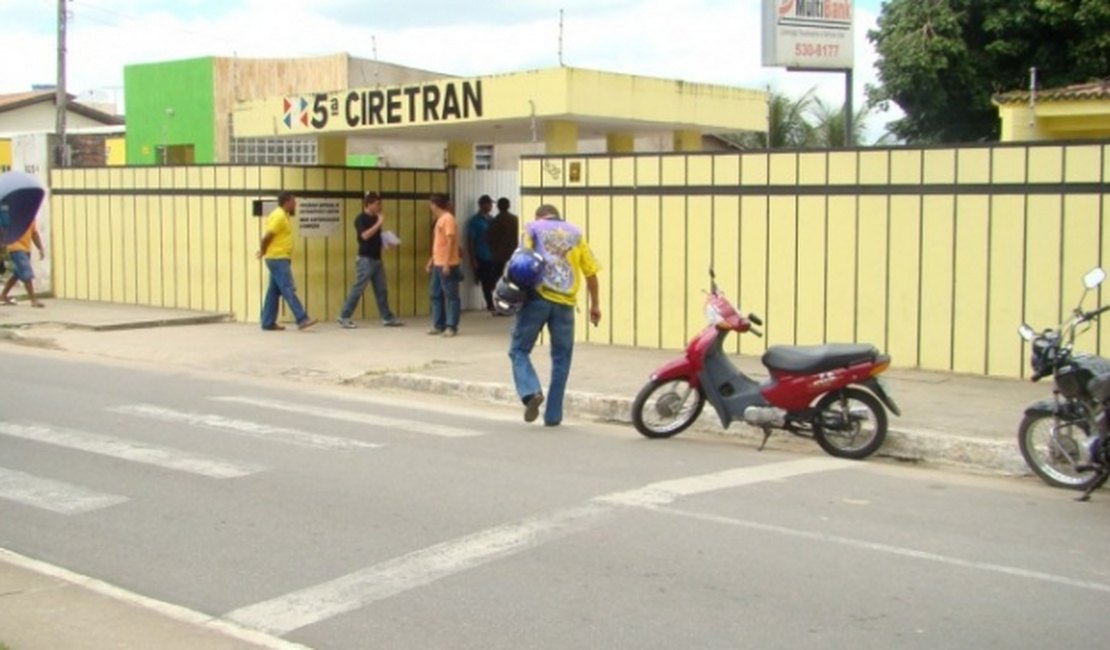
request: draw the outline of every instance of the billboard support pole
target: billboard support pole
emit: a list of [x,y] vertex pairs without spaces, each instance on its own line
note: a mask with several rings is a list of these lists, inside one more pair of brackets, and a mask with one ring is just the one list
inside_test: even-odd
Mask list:
[[853,136],[854,132],[853,126],[854,118],[853,93],[853,68],[848,68],[844,70],[845,78],[844,129],[844,146],[851,147],[855,145]]

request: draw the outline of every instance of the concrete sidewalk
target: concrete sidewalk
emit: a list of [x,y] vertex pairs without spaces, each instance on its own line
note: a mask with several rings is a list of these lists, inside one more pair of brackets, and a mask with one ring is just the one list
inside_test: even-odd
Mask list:
[[[262,332],[257,325],[230,322],[221,314],[64,300],[46,299],[46,308],[34,309],[25,303],[0,309],[0,341],[135,363],[364,387],[368,390],[413,390],[521,406],[511,386],[506,346],[513,319],[464,312],[458,338],[427,336],[427,319],[411,320],[405,328],[383,328],[375,321],[361,322],[357,330],[345,330],[328,320],[307,331]],[[301,646],[230,625],[202,614],[153,601],[0,549],[0,641],[15,650],[122,647],[297,648]],[[1016,445],[1016,429],[1026,404],[1049,395],[1048,384],[892,369],[885,376],[904,417],[891,417],[891,430],[881,456],[1001,474],[1027,474]],[[578,343],[566,406],[568,419],[629,422],[629,405],[653,369],[681,353]],[[756,446],[762,437],[758,431],[736,424],[726,433],[742,436]],[[724,433],[710,407],[694,427]],[[765,376],[757,358],[740,357],[736,363],[752,376]],[[541,344],[533,355],[542,377],[549,373],[548,349]],[[776,433],[769,446],[793,445],[790,434]]]

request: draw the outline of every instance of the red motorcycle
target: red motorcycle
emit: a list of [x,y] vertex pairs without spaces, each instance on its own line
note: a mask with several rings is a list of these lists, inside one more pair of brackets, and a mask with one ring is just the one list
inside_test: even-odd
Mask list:
[[707,400],[713,405],[725,429],[736,419],[764,430],[763,447],[775,428],[813,439],[830,455],[850,459],[864,459],[880,448],[887,433],[887,409],[899,416],[900,412],[879,376],[890,366],[890,358],[869,344],[835,344],[815,346],[771,346],[761,358],[771,376],[760,384],[743,373],[729,360],[721,345],[729,332],[761,334],[753,325],[763,325],[755,313],[743,317],[717,288],[714,272],[710,268],[711,288],[706,300],[707,327],[690,341],[683,356],[656,370],[632,404],[632,419],[637,430],[648,438],[667,438],[682,432],[696,420]]

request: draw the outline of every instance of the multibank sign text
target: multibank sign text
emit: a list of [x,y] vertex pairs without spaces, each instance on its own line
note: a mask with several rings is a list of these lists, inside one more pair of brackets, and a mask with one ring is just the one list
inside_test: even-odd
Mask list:
[[852,67],[854,55],[853,48],[853,25],[854,9],[852,0],[763,0],[763,64],[767,66],[819,69],[847,69]]
[[478,80],[452,81],[376,89],[350,90],[283,99],[283,124],[290,130],[320,130],[425,124],[475,119],[483,116],[482,82]]

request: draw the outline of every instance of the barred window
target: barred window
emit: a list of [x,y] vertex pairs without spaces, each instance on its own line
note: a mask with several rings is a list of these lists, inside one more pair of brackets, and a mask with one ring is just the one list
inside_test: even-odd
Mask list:
[[255,138],[235,138],[230,138],[229,154],[230,162],[244,164],[302,164],[315,165],[317,161],[317,143],[315,138],[283,138],[277,139]]
[[481,144],[474,146],[474,168],[480,170],[487,170],[493,168],[493,161],[494,149],[493,145]]

